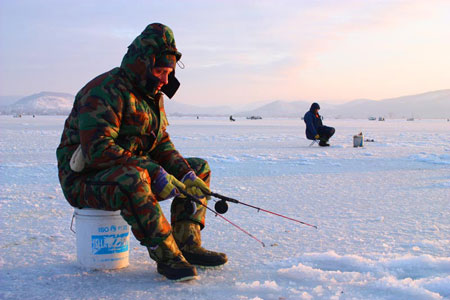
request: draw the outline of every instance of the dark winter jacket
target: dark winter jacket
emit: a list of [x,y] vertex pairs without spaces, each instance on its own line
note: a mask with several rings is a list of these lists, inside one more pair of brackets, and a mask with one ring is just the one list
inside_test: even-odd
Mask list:
[[[166,130],[167,123],[162,93],[155,94],[155,90],[157,81],[151,73],[158,55],[169,52],[174,53],[178,59],[181,55],[176,48],[172,31],[166,26],[159,24],[151,24],[131,43],[120,68],[115,68],[95,78],[82,88],[76,96],[73,108],[65,123],[61,141],[57,151],[59,177],[64,193],[79,177],[88,172],[96,172],[119,165],[132,164],[138,166],[142,163],[150,163],[149,174],[152,179],[159,171],[161,166],[168,172],[180,179],[188,172],[192,170],[187,161],[181,156],[172,143]],[[80,144],[86,160],[85,168],[79,173],[72,171],[69,164],[72,155]]]
[[315,109],[320,109],[320,107],[318,103],[313,103],[310,108],[310,109],[304,116],[304,121],[306,124],[306,130],[305,132],[308,139],[313,140],[318,133],[317,129],[322,126],[323,126],[321,118],[321,117],[317,112],[317,116],[315,113]]

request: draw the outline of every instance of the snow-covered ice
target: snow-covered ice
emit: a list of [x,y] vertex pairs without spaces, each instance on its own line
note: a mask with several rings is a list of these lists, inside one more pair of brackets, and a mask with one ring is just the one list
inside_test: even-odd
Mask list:
[[[199,280],[175,284],[159,275],[146,250],[132,237],[129,268],[110,271],[89,271],[76,266],[76,238],[70,229],[73,210],[66,202],[59,186],[55,154],[65,117],[53,116],[22,117],[0,116],[0,299],[7,299],[234,299],[450,299],[450,123],[445,120],[387,120],[383,122],[371,122],[367,120],[324,120],[325,124],[335,127],[337,131],[330,148],[309,147],[310,142],[304,138],[304,123],[299,119],[276,119],[248,120],[238,118],[236,122],[217,119],[169,118],[170,124],[168,130],[177,148],[185,157],[196,156],[208,159],[213,172],[212,189],[217,192],[318,226],[318,230],[243,206],[230,204],[226,217],[265,242],[266,248],[208,211],[206,229],[202,232],[205,247],[228,253],[229,263],[219,270],[199,270]],[[366,142],[363,148],[352,148],[352,136],[360,132],[375,142]],[[164,201],[162,206],[167,216],[171,201]]]

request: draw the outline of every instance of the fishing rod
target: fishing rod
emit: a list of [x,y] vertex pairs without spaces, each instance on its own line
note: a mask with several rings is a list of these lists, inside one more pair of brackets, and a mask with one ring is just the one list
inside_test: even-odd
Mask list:
[[[187,197],[187,199],[198,204],[203,206],[207,209],[214,213],[216,217],[218,216],[223,219],[227,222],[246,234],[247,235],[258,242],[264,247],[266,247],[265,246],[264,242],[263,242],[248,232],[239,226],[223,216],[214,210],[210,208],[195,197],[180,189],[179,190],[180,193]],[[195,213],[195,208],[190,208],[190,207],[186,210],[193,212],[191,213]]]
[[245,203],[242,202],[233,198],[228,197],[214,192],[210,192],[209,195],[219,199],[221,199],[215,203],[215,211],[220,214],[225,214],[228,210],[228,206],[227,202],[232,202],[232,203],[244,205],[255,209],[259,211],[261,211],[275,215],[286,219],[300,223],[304,225],[312,227],[316,229],[318,229],[319,228],[315,225],[309,224],[302,221],[285,216],[281,214],[270,211],[262,208]]

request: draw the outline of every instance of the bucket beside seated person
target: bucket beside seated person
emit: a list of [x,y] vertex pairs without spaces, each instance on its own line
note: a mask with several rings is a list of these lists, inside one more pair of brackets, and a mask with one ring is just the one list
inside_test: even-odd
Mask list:
[[320,109],[319,103],[313,103],[310,108],[308,112],[304,116],[304,121],[306,124],[306,137],[311,140],[319,140],[319,146],[325,147],[326,146],[331,146],[328,142],[330,138],[334,135],[335,131],[333,127],[324,126],[322,123],[322,119],[318,112]]

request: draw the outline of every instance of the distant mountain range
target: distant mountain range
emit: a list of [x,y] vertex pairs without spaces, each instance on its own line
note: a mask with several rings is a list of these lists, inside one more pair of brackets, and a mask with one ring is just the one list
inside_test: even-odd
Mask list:
[[[450,118],[450,89],[447,89],[420,94],[381,100],[360,99],[342,104],[329,104],[320,102],[321,109],[320,113],[327,118],[354,118],[359,119],[373,117],[398,118]],[[257,104],[253,103],[248,105],[249,109],[237,109],[227,106],[202,107],[180,103],[172,100],[165,100],[166,114],[174,116],[223,116],[246,117],[253,116],[295,118],[302,117],[313,101],[299,101],[291,102],[279,100],[263,104]],[[74,96],[66,93],[42,92],[19,99],[14,103],[0,108],[0,114],[25,114],[48,115],[68,115],[73,105]]]
[[73,105],[74,97],[73,95],[67,93],[49,92],[42,92],[35,94],[22,98],[11,104],[0,108],[0,114],[23,114],[48,115],[67,115],[70,111]]
[[339,105],[325,112],[337,118],[355,118],[377,117],[381,116],[387,118],[450,118],[450,89],[442,90],[413,95],[387,99],[377,101],[369,100],[357,100]]

